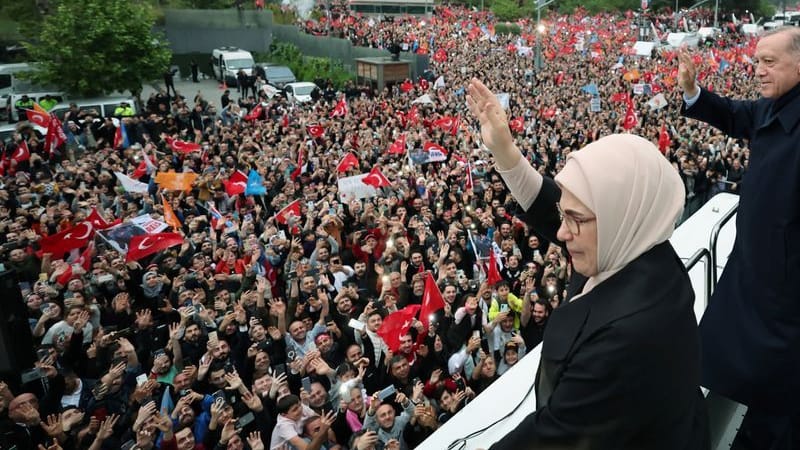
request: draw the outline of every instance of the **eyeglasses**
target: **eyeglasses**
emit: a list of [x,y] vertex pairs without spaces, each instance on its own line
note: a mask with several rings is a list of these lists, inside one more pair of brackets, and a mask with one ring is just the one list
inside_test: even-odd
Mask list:
[[560,221],[564,223],[567,227],[569,231],[572,235],[576,236],[580,235],[580,228],[581,226],[596,220],[596,217],[588,218],[582,218],[580,219],[565,213],[558,202],[556,205],[559,215]]

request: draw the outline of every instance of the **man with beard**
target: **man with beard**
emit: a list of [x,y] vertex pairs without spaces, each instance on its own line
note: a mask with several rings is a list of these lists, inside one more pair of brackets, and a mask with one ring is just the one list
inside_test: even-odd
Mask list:
[[525,342],[526,348],[532,349],[542,341],[550,309],[550,305],[546,302],[539,299],[533,294],[529,301],[524,302],[523,311],[521,317],[521,334]]
[[202,332],[200,327],[195,321],[189,321],[188,316],[187,317],[187,322],[183,336],[180,341],[181,352],[186,361],[198,362],[203,355],[205,353],[208,339]]
[[374,278],[368,275],[367,266],[366,262],[359,260],[353,264],[354,274],[347,280],[356,283],[358,293],[360,298],[377,297],[378,293]]

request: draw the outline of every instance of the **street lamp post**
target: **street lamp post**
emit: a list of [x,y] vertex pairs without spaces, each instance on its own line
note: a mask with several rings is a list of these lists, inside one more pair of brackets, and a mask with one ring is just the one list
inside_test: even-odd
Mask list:
[[543,64],[541,48],[541,41],[544,35],[545,27],[541,22],[541,9],[546,6],[554,2],[556,0],[550,0],[546,1],[540,0],[536,0],[537,22],[536,31],[537,29],[536,46],[536,57],[535,64],[537,71],[541,71]]

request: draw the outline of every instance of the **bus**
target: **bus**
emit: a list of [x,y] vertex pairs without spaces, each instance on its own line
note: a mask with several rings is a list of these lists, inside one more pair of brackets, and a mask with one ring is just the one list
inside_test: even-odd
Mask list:
[[434,4],[433,0],[407,0],[403,1],[397,0],[349,0],[349,7],[351,11],[371,16],[380,16],[402,15],[406,14],[420,16],[428,16],[432,15],[434,8]]

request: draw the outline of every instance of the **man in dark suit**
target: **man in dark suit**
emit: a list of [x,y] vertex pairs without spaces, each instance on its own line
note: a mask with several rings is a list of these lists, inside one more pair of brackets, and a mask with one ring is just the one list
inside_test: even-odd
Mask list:
[[792,419],[798,415],[800,391],[800,304],[794,283],[800,276],[800,155],[797,147],[800,135],[800,28],[786,27],[766,32],[757,45],[755,56],[757,77],[762,98],[755,100],[730,100],[698,87],[695,81],[697,72],[690,56],[684,51],[679,57],[679,83],[684,92],[683,115],[706,122],[732,137],[749,140],[750,146],[750,162],[747,174],[740,184],[736,237],[734,247],[701,322],[703,385],[715,392],[748,406],[748,414],[739,435],[743,448],[791,449]]

